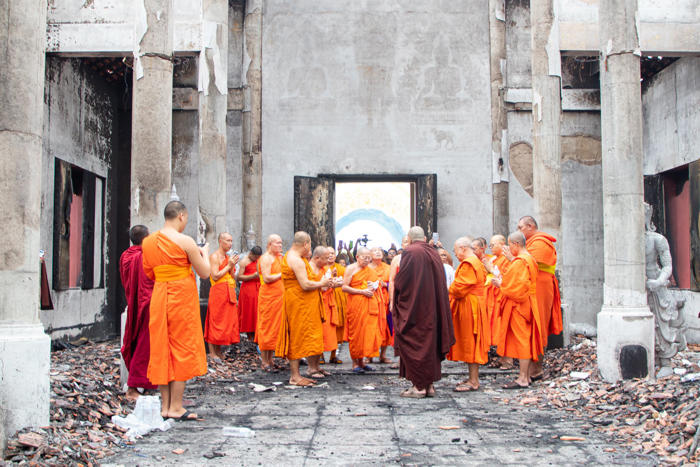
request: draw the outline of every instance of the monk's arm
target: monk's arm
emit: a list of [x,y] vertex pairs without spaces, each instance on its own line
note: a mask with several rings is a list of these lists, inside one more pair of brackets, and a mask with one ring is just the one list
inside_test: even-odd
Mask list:
[[191,237],[185,236],[184,243],[184,249],[192,266],[197,274],[201,277],[208,277],[210,274],[210,265],[206,249],[207,249],[206,245],[203,249],[199,248]]
[[473,267],[469,264],[465,264],[464,266],[458,267],[458,270],[452,283],[449,288],[449,295],[455,298],[462,298],[466,296],[474,285],[476,284],[477,280],[476,274]]
[[264,282],[267,284],[273,283],[281,279],[281,273],[271,274],[271,267],[273,262],[273,258],[268,255],[264,255],[260,260],[260,271]]
[[525,261],[521,259],[516,259],[504,275],[501,290],[506,297],[517,301],[524,301],[528,296],[530,285],[529,273]]
[[[259,277],[257,270],[254,273],[250,274],[242,274],[239,272],[238,276],[238,280],[242,282],[247,282],[249,281],[258,279]],[[246,264],[246,267],[250,262],[249,260]],[[241,267],[241,270],[243,270],[243,267]]]
[[397,272],[399,265],[399,257],[397,256],[392,259],[390,266],[389,283],[388,287],[389,301],[390,299],[389,305],[389,309],[393,309],[394,291],[394,282]]
[[304,291],[316,290],[326,286],[330,283],[330,279],[324,279],[321,281],[313,281],[308,278],[304,262],[299,258],[292,258],[288,257],[288,263],[294,273],[297,280]]

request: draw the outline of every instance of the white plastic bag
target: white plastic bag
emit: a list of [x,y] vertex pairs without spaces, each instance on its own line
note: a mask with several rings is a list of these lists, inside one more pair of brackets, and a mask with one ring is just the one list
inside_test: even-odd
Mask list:
[[160,414],[161,405],[159,396],[140,396],[136,402],[134,412],[125,417],[115,416],[112,417],[112,422],[118,426],[128,430],[126,434],[131,441],[142,436],[155,429],[166,431],[172,427],[174,423],[172,419],[164,420]]

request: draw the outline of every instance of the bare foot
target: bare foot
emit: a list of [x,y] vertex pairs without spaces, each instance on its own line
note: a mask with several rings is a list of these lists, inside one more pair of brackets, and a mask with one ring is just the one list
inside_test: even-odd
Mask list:
[[297,386],[311,386],[315,384],[316,382],[315,380],[303,377],[301,377],[297,379],[291,379],[290,377],[289,383],[290,385]]
[[137,400],[140,395],[141,395],[136,388],[130,387],[129,387],[127,391],[125,396],[128,400],[133,401]]

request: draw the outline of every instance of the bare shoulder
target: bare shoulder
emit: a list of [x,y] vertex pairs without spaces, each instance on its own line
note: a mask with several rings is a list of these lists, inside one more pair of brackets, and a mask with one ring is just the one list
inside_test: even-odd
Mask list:
[[262,265],[265,264],[271,264],[274,260],[273,256],[270,253],[266,252],[260,257],[259,263]]
[[352,276],[353,275],[357,272],[358,268],[358,267],[357,263],[354,263],[352,264],[346,268],[345,272],[345,276],[348,277]]
[[184,250],[188,252],[197,247],[194,241],[190,236],[183,234],[171,229],[162,229],[161,232],[164,235],[179,246]]

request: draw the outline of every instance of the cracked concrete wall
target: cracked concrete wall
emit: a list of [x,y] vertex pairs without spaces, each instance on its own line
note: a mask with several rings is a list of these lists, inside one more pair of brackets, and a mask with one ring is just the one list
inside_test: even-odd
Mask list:
[[437,173],[438,229],[447,244],[463,233],[487,236],[492,232],[491,122],[490,115],[489,28],[488,2],[472,0],[412,2],[408,1],[361,3],[349,1],[270,1],[265,2],[263,42],[263,235],[278,231],[286,241],[291,238],[293,226],[293,176],[323,173],[350,174],[415,173]]
[[104,217],[105,221],[103,242],[105,287],[83,290],[79,288],[59,291],[51,290],[55,310],[40,311],[41,321],[52,338],[70,337],[79,335],[98,336],[112,335],[115,331],[114,302],[118,287],[117,264],[120,252],[117,248],[115,230],[129,227],[112,224],[113,214],[118,202],[112,195],[114,188],[114,170],[129,170],[120,165],[122,156],[116,148],[120,147],[118,126],[121,103],[124,96],[117,86],[106,84],[78,59],[66,59],[48,55],[46,62],[46,70],[43,137],[41,225],[40,248],[46,252],[46,263],[49,283],[52,284],[54,219],[54,192],[55,158],[59,158],[105,179]]

